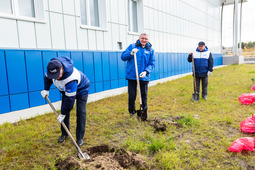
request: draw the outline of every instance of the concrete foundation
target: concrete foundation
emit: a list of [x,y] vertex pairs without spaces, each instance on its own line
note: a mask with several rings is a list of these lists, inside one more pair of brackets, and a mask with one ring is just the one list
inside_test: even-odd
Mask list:
[[239,64],[243,64],[244,62],[244,57],[242,56],[223,56],[223,65]]

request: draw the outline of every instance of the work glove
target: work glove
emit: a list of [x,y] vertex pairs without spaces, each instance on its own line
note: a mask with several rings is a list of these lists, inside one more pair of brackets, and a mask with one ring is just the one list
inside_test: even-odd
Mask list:
[[138,49],[136,48],[135,48],[131,51],[131,55],[135,55],[133,54],[137,53]]
[[144,78],[146,76],[147,72],[146,71],[142,71],[144,72],[140,73],[140,78]]
[[210,76],[212,75],[212,72],[210,71],[208,71],[207,75]]
[[47,96],[49,96],[49,91],[47,90],[42,90],[41,93],[42,97],[45,98]]
[[57,117],[57,121],[61,124],[64,120],[66,115],[61,114]]

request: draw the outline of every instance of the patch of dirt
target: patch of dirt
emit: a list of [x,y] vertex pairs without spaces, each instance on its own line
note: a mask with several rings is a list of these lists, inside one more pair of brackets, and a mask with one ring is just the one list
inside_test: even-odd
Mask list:
[[73,157],[69,157],[64,160],[58,159],[58,161],[56,165],[57,168],[62,170],[71,169],[87,169],[91,170],[102,169],[108,169],[115,170],[132,168],[139,169],[148,169],[148,166],[147,166],[143,156],[127,151],[123,149],[118,149],[112,148],[107,145],[99,145],[101,146],[97,146],[89,148],[86,151],[92,159],[88,160],[83,160],[83,161],[77,158]]
[[[179,128],[183,127],[182,125],[172,120],[178,120],[178,119],[174,119],[170,118],[166,119],[160,119],[156,118],[154,119],[148,119],[147,122],[149,125],[155,128],[155,132],[161,132],[166,131],[166,124],[169,124],[177,126]],[[179,116],[180,117],[179,119],[184,118],[181,116]]]

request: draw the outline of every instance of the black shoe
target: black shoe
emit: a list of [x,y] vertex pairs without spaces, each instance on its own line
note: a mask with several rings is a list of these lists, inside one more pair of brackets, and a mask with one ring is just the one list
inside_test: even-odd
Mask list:
[[146,121],[147,119],[147,109],[144,109],[142,114],[141,115],[141,119],[142,121]]
[[79,139],[81,140],[77,140],[78,147],[79,146],[85,145],[84,144],[83,139]]
[[67,137],[68,136],[63,135],[58,139],[58,143],[62,143]]

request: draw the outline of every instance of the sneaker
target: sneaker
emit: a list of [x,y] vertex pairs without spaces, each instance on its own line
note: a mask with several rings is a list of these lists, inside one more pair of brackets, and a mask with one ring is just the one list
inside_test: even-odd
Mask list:
[[77,140],[78,147],[79,146],[85,145],[84,144],[83,139],[79,139],[81,140]]
[[135,116],[135,113],[130,113],[130,116],[131,118]]
[[67,137],[68,136],[63,135],[58,139],[58,143],[62,143]]
[[204,99],[207,100],[207,96],[206,95],[201,97]]

